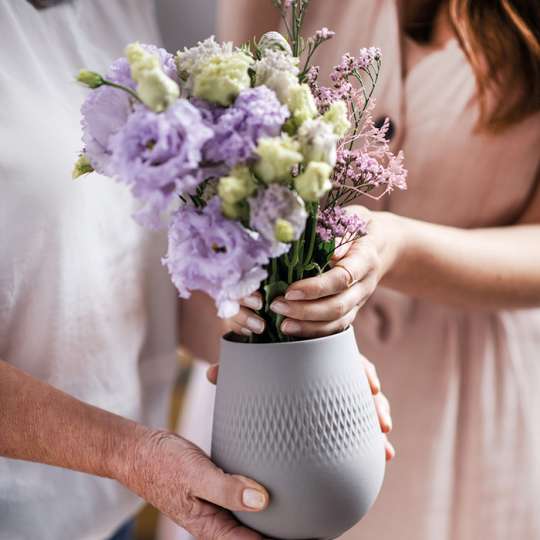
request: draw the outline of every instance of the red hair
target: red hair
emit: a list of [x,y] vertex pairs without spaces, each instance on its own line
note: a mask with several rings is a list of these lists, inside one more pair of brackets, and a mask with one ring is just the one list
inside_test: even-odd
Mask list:
[[515,123],[540,110],[540,5],[537,0],[449,0],[449,8],[450,20],[474,71],[476,76],[480,109],[480,126],[496,132]]

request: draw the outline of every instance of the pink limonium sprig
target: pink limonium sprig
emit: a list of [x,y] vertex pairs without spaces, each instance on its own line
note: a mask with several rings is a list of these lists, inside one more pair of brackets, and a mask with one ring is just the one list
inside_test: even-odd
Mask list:
[[320,112],[324,113],[332,103],[341,100],[348,104],[353,123],[353,137],[358,133],[363,121],[363,115],[370,102],[379,77],[381,65],[381,54],[379,48],[372,47],[360,49],[357,57],[347,53],[343,56],[340,63],[334,67],[330,74],[331,86],[318,85],[319,68],[315,66],[309,68],[306,74],[306,80],[309,85],[316,100]]
[[407,185],[407,172],[403,164],[403,152],[396,155],[391,151],[387,137],[389,123],[387,119],[380,128],[374,124],[371,113],[373,102],[367,108],[363,124],[359,132],[344,140],[338,149],[336,164],[332,178],[333,188],[327,199],[326,207],[331,207],[335,205],[345,205],[351,202],[359,196],[364,195],[374,199],[378,199],[395,189],[405,190]]
[[317,233],[323,242],[327,242],[332,240],[336,240],[336,248],[348,242],[353,238],[358,238],[365,235],[367,231],[367,221],[358,215],[353,213],[348,212],[342,207],[336,206],[319,212],[317,222]]
[[305,54],[305,60],[303,68],[299,76],[300,82],[304,82],[306,79],[311,67],[310,63],[315,53],[321,45],[335,36],[335,32],[325,27],[323,27],[316,32],[313,36],[308,39],[301,53]]

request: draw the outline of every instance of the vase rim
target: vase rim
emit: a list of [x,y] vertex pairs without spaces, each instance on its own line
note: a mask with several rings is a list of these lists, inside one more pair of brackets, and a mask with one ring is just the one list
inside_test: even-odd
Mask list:
[[266,347],[275,347],[287,345],[291,346],[315,343],[320,343],[335,340],[352,333],[354,336],[354,331],[351,324],[348,328],[340,332],[326,336],[304,339],[296,341],[260,343],[247,343],[240,341],[236,341],[227,338],[234,332],[229,332],[222,337],[221,340],[222,344],[232,345]]

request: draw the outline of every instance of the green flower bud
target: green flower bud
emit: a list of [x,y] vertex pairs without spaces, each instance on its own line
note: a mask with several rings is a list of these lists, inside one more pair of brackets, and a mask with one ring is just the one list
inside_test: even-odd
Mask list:
[[104,84],[104,80],[100,74],[92,71],[86,70],[81,70],[76,78],[77,81],[87,86],[92,89],[96,89]]
[[284,52],[292,56],[292,50],[290,44],[284,36],[278,32],[274,31],[271,31],[264,34],[259,41],[258,47],[263,53],[267,50],[279,50]]
[[197,70],[193,77],[193,96],[224,106],[230,106],[242,90],[250,87],[251,81],[248,70],[253,61],[248,55],[242,52],[237,52],[224,56],[214,56],[200,66]]
[[274,231],[276,240],[280,242],[287,243],[291,243],[294,239],[294,228],[290,222],[282,218],[278,218],[275,223]]
[[324,121],[331,125],[335,134],[339,137],[343,137],[351,128],[351,122],[349,122],[347,105],[344,101],[340,100],[331,104],[328,110],[323,116]]
[[233,205],[244,200],[248,197],[255,191],[256,187],[248,167],[235,167],[229,176],[221,178],[218,185],[218,194],[224,203],[231,205]]
[[333,170],[331,166],[323,162],[310,162],[303,173],[295,179],[295,187],[300,197],[306,201],[315,202],[319,200],[331,190],[332,186],[330,179]]
[[282,133],[281,137],[267,138],[261,138],[255,152],[260,157],[255,166],[255,172],[265,183],[278,182],[288,182],[291,178],[291,168],[296,165],[302,162],[303,157],[299,150],[299,144],[287,135]]
[[89,160],[85,154],[81,154],[76,162],[72,171],[72,179],[76,179],[85,174],[93,172],[94,170]]
[[314,118],[318,115],[318,111],[316,103],[308,84],[299,84],[292,88],[289,93],[287,103],[288,107],[291,112],[295,122],[299,126],[306,121]]

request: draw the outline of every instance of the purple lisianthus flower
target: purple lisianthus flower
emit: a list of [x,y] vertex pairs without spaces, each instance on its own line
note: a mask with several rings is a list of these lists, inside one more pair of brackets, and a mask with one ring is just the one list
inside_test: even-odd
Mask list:
[[305,228],[307,213],[303,201],[296,193],[285,186],[274,183],[265,189],[259,190],[256,196],[249,199],[250,213],[250,226],[259,233],[268,242],[271,256],[276,258],[290,250],[290,244],[279,241],[276,237],[276,222],[280,219],[287,221],[292,226],[293,236],[292,240],[298,240]]
[[131,101],[129,95],[121,90],[106,86],[102,86],[90,92],[81,108],[82,118],[81,122],[83,134],[82,139],[85,146],[85,152],[93,167],[98,173],[110,176],[114,174],[111,164],[110,140],[125,124],[131,111]]
[[135,217],[142,224],[153,228],[160,227],[161,215],[178,195],[192,192],[203,180],[199,168],[202,155],[202,147],[212,135],[212,131],[203,122],[199,111],[186,100],[179,100],[164,112],[159,114],[140,106],[129,118],[125,125],[111,140],[114,170],[118,179],[131,187],[134,195],[146,204]]
[[223,318],[234,316],[239,311],[239,300],[255,292],[268,274],[263,266],[268,263],[269,255],[265,244],[256,234],[243,227],[239,222],[227,219],[222,215],[220,198],[214,196],[205,208],[201,209],[186,205],[174,213],[169,230],[169,242],[167,255],[162,262],[168,269],[172,279],[182,298],[189,298],[191,291],[198,290],[205,292],[214,299],[218,308],[218,315]]
[[195,102],[203,109],[206,121],[213,121],[214,137],[205,145],[204,154],[207,161],[216,163],[223,162],[231,168],[252,158],[259,139],[263,137],[271,137],[279,135],[283,124],[289,116],[288,108],[280,103],[274,92],[266,87],[260,86],[255,88],[243,90],[239,95],[233,105],[226,109],[207,106],[200,102]]
[[[85,147],[85,152],[94,168],[98,173],[110,176],[114,176],[114,171],[111,167],[111,158],[110,139],[124,126],[133,107],[133,99],[123,90],[107,86],[102,86],[90,92],[81,109],[82,119],[83,140]],[[130,66],[126,58],[122,57],[114,61],[109,68],[105,78],[115,83],[134,89],[136,85],[131,76]],[[164,72],[171,78],[176,81],[178,80],[174,57],[164,49],[149,45],[141,45],[144,49],[159,57]]]
[[[114,61],[110,66],[106,74],[105,78],[115,83],[135,89],[136,85],[131,76],[131,69],[126,57],[121,57]],[[148,44],[141,44],[141,47],[146,51],[158,57],[164,73],[176,82],[178,82],[178,75],[174,56],[164,49]]]

